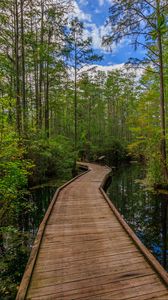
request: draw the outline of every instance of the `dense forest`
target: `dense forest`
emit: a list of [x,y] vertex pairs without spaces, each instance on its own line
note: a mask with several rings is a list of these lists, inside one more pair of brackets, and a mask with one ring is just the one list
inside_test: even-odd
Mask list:
[[[19,220],[21,216],[34,209],[27,196],[29,187],[43,182],[52,177],[67,179],[71,178],[77,159],[95,161],[103,154],[111,165],[123,160],[133,159],[142,161],[147,168],[146,183],[155,187],[159,185],[167,187],[168,181],[167,159],[168,151],[167,146],[168,138],[166,129],[168,104],[168,73],[167,69],[168,59],[168,5],[166,0],[148,1],[144,0],[136,1],[123,0],[115,1],[107,12],[107,25],[110,29],[108,35],[103,37],[102,43],[107,50],[113,42],[118,43],[124,38],[130,38],[134,47],[138,50],[139,46],[147,50],[145,57],[141,60],[131,58],[124,67],[107,72],[100,71],[97,65],[104,59],[93,50],[91,38],[86,36],[84,25],[73,13],[73,1],[59,0],[0,0],[0,7],[0,185],[0,220],[1,230],[0,253],[3,257],[0,263],[2,278],[0,289],[3,299],[11,299],[16,292],[16,288],[19,283],[24,269],[18,271],[16,267],[18,256],[27,262],[26,247],[27,233],[22,231]],[[12,239],[13,246],[8,248],[8,242]]]

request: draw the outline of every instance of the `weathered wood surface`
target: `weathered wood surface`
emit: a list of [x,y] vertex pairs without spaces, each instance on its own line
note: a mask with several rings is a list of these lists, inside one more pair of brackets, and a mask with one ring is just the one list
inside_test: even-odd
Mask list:
[[[35,254],[36,259],[30,261],[31,268],[27,268],[28,272],[25,272],[17,297],[18,300],[27,299],[39,300],[62,299],[72,300],[77,299],[86,299],[90,300],[95,299],[110,300],[134,299],[138,300],[153,299],[164,300],[168,299],[167,274],[143,245],[139,241],[134,235],[128,226],[110,203],[100,187],[103,180],[109,172],[109,168],[93,164],[88,164],[90,171],[64,187],[59,193],[54,201],[42,230],[40,242],[37,241],[38,249]],[[33,261],[33,266],[32,268],[31,261]]]

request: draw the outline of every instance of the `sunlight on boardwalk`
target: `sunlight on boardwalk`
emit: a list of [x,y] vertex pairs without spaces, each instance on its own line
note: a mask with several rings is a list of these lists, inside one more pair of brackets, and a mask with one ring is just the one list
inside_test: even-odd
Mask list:
[[[80,177],[62,189],[54,205],[50,216],[47,222],[38,254],[36,262],[25,299],[41,300],[58,299],[105,299],[117,300],[128,299],[135,299],[139,300],[148,299],[168,299],[168,290],[166,286],[144,256],[137,247],[132,239],[120,223],[105,199],[99,188],[104,177],[109,172],[108,168],[92,164],[89,164],[91,171]],[[20,292],[17,299],[23,299]]]

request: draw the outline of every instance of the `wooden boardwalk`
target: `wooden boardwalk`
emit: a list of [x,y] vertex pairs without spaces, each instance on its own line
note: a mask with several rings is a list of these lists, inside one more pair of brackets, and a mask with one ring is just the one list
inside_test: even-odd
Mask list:
[[136,237],[110,202],[105,193],[99,188],[105,177],[109,172],[109,168],[93,164],[88,164],[90,171],[74,180],[69,183],[57,192],[41,225],[24,275],[17,296],[17,300],[27,299],[40,300],[63,299],[72,300],[79,299],[96,300],[100,299],[105,300],[114,300],[133,299],[138,300],[153,299],[164,300],[168,299],[168,278],[166,273],[155,259]]

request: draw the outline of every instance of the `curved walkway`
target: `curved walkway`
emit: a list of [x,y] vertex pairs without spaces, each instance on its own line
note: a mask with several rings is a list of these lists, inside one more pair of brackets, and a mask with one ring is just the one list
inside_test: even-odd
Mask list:
[[112,205],[103,191],[99,188],[106,175],[109,173],[109,168],[93,164],[88,164],[90,171],[74,180],[60,190],[58,195],[56,195],[53,203],[44,225],[37,237],[33,250],[18,293],[17,299],[47,300],[56,299],[65,299],[69,300],[80,299],[96,300],[100,299],[105,300],[112,299],[110,300],[134,299],[138,300],[153,299],[164,300],[168,299],[167,278],[167,274],[135,236]]

